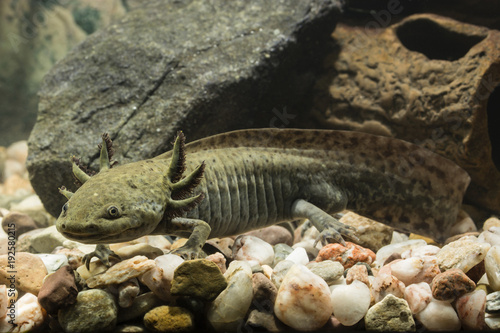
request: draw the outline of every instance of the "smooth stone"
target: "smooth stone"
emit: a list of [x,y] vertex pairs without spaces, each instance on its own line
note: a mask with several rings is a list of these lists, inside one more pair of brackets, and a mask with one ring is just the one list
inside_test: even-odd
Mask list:
[[164,305],[165,302],[159,298],[152,292],[147,292],[139,295],[133,300],[132,305],[126,308],[119,308],[118,313],[117,323],[122,323],[131,321],[136,319],[141,318],[150,310],[158,306]]
[[487,313],[494,314],[500,313],[500,291],[496,291],[487,295],[486,310],[485,310]]
[[346,270],[346,274],[345,281],[346,279],[346,284],[350,284],[354,281],[359,281],[369,286],[371,285],[369,279],[369,274],[367,266],[362,264],[357,264]]
[[193,260],[185,261],[176,268],[174,272],[174,276],[172,281],[171,294],[177,296],[191,296],[200,298],[204,300],[212,301],[228,286],[225,278],[218,267],[214,262],[203,259]]
[[405,288],[404,293],[404,298],[407,302],[413,314],[419,313],[429,304],[432,299],[432,292],[431,288],[429,284],[425,282],[418,283],[412,284]]
[[483,231],[478,237],[478,241],[489,243],[491,245],[500,245],[500,227],[491,227],[488,229]]
[[115,327],[117,320],[117,316],[118,310],[113,295],[106,291],[99,289],[91,289],[79,292],[75,303],[67,307],[60,309],[58,313],[58,317],[59,323],[65,332],[70,333],[91,333],[101,331],[111,331]]
[[6,232],[13,229],[17,238],[19,235],[38,228],[34,220],[28,215],[23,213],[15,212],[9,212],[1,221],[2,229]]
[[323,279],[329,285],[333,284],[336,281],[341,278],[344,272],[344,268],[343,268],[342,264],[336,261],[328,260],[318,262],[309,262],[306,266],[311,272],[317,275]]
[[226,237],[222,238],[214,238],[207,240],[206,244],[208,244],[220,252],[227,258],[233,258],[233,249],[234,239],[233,239],[229,237]]
[[[32,332],[37,331],[44,324],[45,316],[44,311],[38,302],[36,296],[30,293],[27,293],[20,297],[15,304],[15,314],[10,318],[10,310],[6,317],[0,319],[0,332]],[[13,320],[14,326],[8,321]]]
[[436,254],[441,271],[445,271],[454,268],[461,269],[465,274],[473,267],[482,261],[485,257],[491,245],[487,243],[479,242],[475,236],[465,236],[442,247],[442,249]]
[[156,266],[152,269],[140,276],[140,281],[144,284],[157,296],[161,299],[167,301],[172,301],[173,297],[171,294],[171,287],[175,269],[185,261],[179,256],[172,254],[166,254],[155,258]]
[[278,319],[288,326],[296,330],[307,331],[315,330],[319,329],[325,325],[331,317],[333,310],[330,294],[330,290],[324,280],[302,265],[294,264],[289,270],[282,282],[280,286],[274,307],[274,313]]
[[369,288],[366,284],[355,279],[352,283],[344,286],[340,286],[334,289],[331,294],[331,300],[333,308],[333,313],[336,319],[344,326],[352,326],[359,322],[366,314],[370,306],[371,297]]
[[42,229],[42,231],[36,234],[31,237],[31,247],[39,253],[50,253],[58,246],[62,246],[65,241],[67,240],[62,234],[58,232],[55,225]]
[[226,258],[222,253],[218,252],[215,253],[210,255],[204,258],[207,260],[214,262],[220,270],[223,275],[226,271]]
[[154,268],[155,264],[154,260],[149,259],[144,256],[138,256],[122,261],[110,267],[108,270],[101,274],[92,276],[86,280],[87,285],[91,288],[113,284],[119,284],[131,279],[139,276]]
[[307,253],[305,249],[300,247],[297,247],[284,259],[293,262],[296,264],[307,265],[305,264],[309,263],[309,258]]
[[262,273],[255,273],[252,275],[253,297],[253,304],[260,308],[260,309],[265,308],[269,310],[272,309],[272,306],[275,302],[278,290],[271,280]]
[[500,316],[496,315],[486,314],[485,319],[485,324],[487,325],[489,329],[494,330],[500,330]]
[[122,260],[129,259],[138,255],[146,256],[149,259],[153,259],[164,254],[162,249],[150,245],[145,243],[140,243],[136,244],[130,245],[115,250],[115,252]]
[[463,328],[466,330],[478,331],[483,329],[485,326],[485,322],[486,292],[483,290],[476,290],[472,292],[464,295],[460,297],[456,300],[455,307],[457,312]]
[[391,274],[391,270],[390,265],[386,265],[380,269],[378,273],[371,282],[371,289],[376,302],[383,300],[387,295],[393,295],[399,298],[403,298],[405,286],[403,282],[399,281],[396,277]]
[[317,256],[321,248],[321,244],[318,242],[315,246],[315,240],[311,239],[307,239],[300,242],[295,243],[292,247],[293,249],[300,248],[304,248],[308,254],[310,258],[314,260]]
[[138,295],[140,291],[139,281],[135,277],[118,285],[118,305],[122,308],[126,308],[132,306],[134,300]]
[[486,274],[488,279],[488,282],[491,288],[495,291],[500,291],[500,246],[494,244],[490,249],[485,257],[484,261]]
[[435,276],[432,282],[431,286],[433,297],[438,300],[445,301],[451,301],[467,293],[471,292],[475,289],[476,285],[462,270],[458,269],[451,269],[446,271]]
[[14,271],[15,271],[15,288],[19,290],[38,295],[39,291],[43,284],[43,280],[47,274],[47,270],[42,260],[34,254],[23,252],[15,252],[15,260],[11,260],[7,255],[0,255],[0,284],[4,284],[10,287],[11,283],[9,279],[13,273],[8,273]]
[[[272,245],[257,237],[251,236],[241,235],[235,239],[233,247],[233,258],[236,260],[243,260],[256,263],[260,265],[266,264],[267,265],[272,265],[274,258],[274,251]],[[252,266],[255,264],[251,264]]]
[[288,270],[295,264],[292,262],[287,260],[283,260],[276,265],[273,270],[273,275],[272,273],[271,280],[279,290],[282,281],[288,272]]
[[380,331],[384,332],[395,331],[401,332],[408,331],[416,331],[416,326],[411,311],[406,301],[391,294],[387,294],[382,300],[371,307],[367,312],[364,319],[366,330]]
[[222,332],[229,331],[234,332],[243,321],[250,307],[253,297],[252,272],[250,265],[244,261],[232,261],[224,275],[227,280],[228,284],[227,288],[219,294],[215,300],[209,305],[206,317],[211,326],[218,332]]
[[440,247],[433,245],[425,245],[420,247],[414,248],[407,250],[400,254],[402,259],[406,259],[414,257],[418,257],[435,256],[441,249]]
[[435,276],[441,273],[438,264],[437,257],[426,256],[424,257],[414,257],[397,261],[390,264],[391,270],[391,274],[406,285],[414,283],[424,282],[431,283]]
[[274,248],[274,254],[275,252],[274,259],[272,265],[272,267],[276,266],[280,261],[285,260],[288,255],[294,251],[294,249],[290,246],[286,244],[280,243],[275,245],[274,244],[273,250]]
[[38,295],[38,301],[49,314],[56,314],[59,309],[63,308],[75,303],[77,298],[78,292],[77,286],[76,286],[74,273],[70,266],[66,265],[57,270],[55,273],[48,275],[45,279]]
[[291,246],[293,243],[293,236],[288,229],[282,226],[277,225],[273,225],[260,229],[251,231],[243,234],[244,235],[253,236],[261,239],[267,243],[273,246],[277,244],[283,243]]
[[461,324],[457,314],[449,302],[432,299],[426,307],[420,312],[415,315],[418,320],[422,323],[427,330],[432,331],[457,331],[461,329]]
[[346,242],[346,247],[338,243],[328,244],[321,249],[318,254],[316,261],[330,260],[338,261],[343,265],[345,269],[349,268],[359,262],[363,262],[368,264],[372,264],[375,260],[376,256],[372,250],[365,248],[351,242]]
[[67,256],[62,254],[36,254],[37,256],[41,258],[49,274],[54,272],[56,271],[63,266],[69,264]]
[[146,328],[151,331],[161,333],[174,332],[179,333],[192,331],[194,327],[194,317],[192,313],[186,309],[178,306],[170,306],[164,305],[155,308],[146,313],[143,320]]
[[421,239],[415,239],[413,240],[408,240],[401,242],[396,243],[392,243],[381,248],[377,251],[376,255],[375,266],[378,267],[382,267],[386,261],[390,256],[395,254],[400,255],[404,252],[408,250],[417,248],[428,245],[425,241]]
[[116,326],[113,332],[114,333],[149,333],[149,332],[144,325],[130,324],[123,324]]
[[254,309],[250,311],[244,327],[240,332],[252,332],[256,331],[258,332],[262,331],[267,332],[286,332],[287,330],[285,326],[280,322],[272,312],[265,311],[259,311],[258,309]]
[[134,240],[132,243],[144,243],[156,248],[158,248],[164,251],[170,250],[172,245],[170,242],[165,236],[161,235],[147,235]]
[[384,224],[357,214],[353,212],[348,212],[340,218],[339,222],[349,225],[356,228],[356,235],[360,240],[356,243],[363,247],[371,249],[373,251],[378,251],[382,247],[388,245],[391,241],[394,228],[388,226]]
[[493,227],[500,227],[500,219],[496,217],[489,217],[483,224],[483,230],[488,230]]

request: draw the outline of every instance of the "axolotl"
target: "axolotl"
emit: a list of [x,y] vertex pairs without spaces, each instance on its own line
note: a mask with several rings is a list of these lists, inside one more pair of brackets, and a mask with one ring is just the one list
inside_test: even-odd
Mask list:
[[348,131],[287,129],[251,129],[233,131],[205,138],[186,144],[183,133],[178,135],[172,150],[153,158],[112,167],[110,163],[110,140],[104,137],[101,145],[100,170],[96,175],[88,176],[77,163],[73,163],[73,174],[83,184],[74,194],[61,187],[60,192],[69,198],[56,222],[57,229],[67,238],[85,243],[98,244],[95,251],[85,258],[86,264],[95,255],[108,264],[111,253],[107,244],[128,241],[147,235],[160,234],[188,237],[186,244],[174,252],[188,258],[197,257],[205,241],[209,238],[233,235],[294,219],[309,219],[320,232],[318,239],[323,244],[330,242],[344,242],[342,235],[355,239],[355,229],[339,222],[332,214],[348,209],[396,228],[429,236],[441,241],[447,237],[456,220],[470,178],[464,170],[449,160],[424,148],[398,139]]

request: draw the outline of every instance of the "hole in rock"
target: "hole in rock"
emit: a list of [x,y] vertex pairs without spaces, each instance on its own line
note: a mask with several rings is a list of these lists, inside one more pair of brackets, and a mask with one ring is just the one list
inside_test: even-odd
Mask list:
[[406,48],[412,51],[420,52],[430,59],[434,59],[452,61],[459,59],[465,55],[473,46],[483,40],[486,36],[477,36],[467,35],[450,30],[429,19],[423,18],[407,22],[398,27],[396,32],[399,39]]
[[488,131],[492,150],[492,158],[493,162],[498,170],[500,171],[500,85],[493,90],[488,100],[487,107]]

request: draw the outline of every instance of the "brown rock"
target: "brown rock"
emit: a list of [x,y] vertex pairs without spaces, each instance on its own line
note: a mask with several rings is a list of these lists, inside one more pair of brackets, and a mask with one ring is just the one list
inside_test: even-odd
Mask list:
[[368,276],[369,276],[367,267],[363,264],[357,264],[347,270],[346,279],[346,284],[350,284],[355,280],[359,280],[359,281],[364,283],[368,286],[370,286],[370,284]]
[[359,262],[363,262],[369,264],[375,261],[376,256],[374,252],[369,249],[360,246],[351,242],[346,242],[346,246],[337,243],[335,244],[328,244],[321,249],[318,254],[316,261],[331,260],[340,262],[344,267],[344,269],[350,268],[354,265]]
[[373,20],[378,29],[365,23],[358,26],[339,24],[332,35],[339,47],[335,55],[331,57],[330,69],[317,86],[313,113],[326,126],[333,128],[355,130],[396,137],[421,145],[454,161],[466,170],[472,179],[466,195],[469,201],[498,213],[500,209],[500,148],[496,121],[500,79],[500,47],[500,32],[430,14],[412,15],[398,23],[382,27]]
[[24,252],[16,252],[15,256],[5,255],[0,255],[0,284],[5,284],[8,286],[15,284],[16,289],[38,295],[40,289],[44,278],[47,274],[46,268],[42,260],[37,256],[33,254]]
[[11,212],[5,216],[2,221],[2,227],[5,232],[9,232],[10,230],[14,230],[16,238],[20,235],[26,232],[33,230],[37,228],[37,226],[35,222],[29,215],[17,212]]
[[390,244],[394,228],[388,226],[368,218],[364,217],[352,212],[347,212],[339,221],[342,223],[349,225],[357,229],[356,236],[360,239],[356,243],[361,246],[368,248],[375,252],[384,246]]
[[285,228],[277,225],[273,225],[268,227],[244,233],[244,235],[248,235],[257,237],[274,246],[275,245],[280,243],[284,243],[290,246],[293,245],[293,236],[290,231]]
[[38,301],[49,314],[55,314],[59,309],[75,303],[77,298],[78,292],[75,282],[75,278],[73,270],[70,266],[65,265],[52,274],[51,274],[45,279],[38,295]]
[[431,285],[433,298],[444,301],[449,300],[453,300],[460,296],[473,291],[476,286],[474,282],[460,269],[451,269],[446,271],[435,276]]
[[257,306],[260,310],[265,309],[268,311],[272,311],[274,303],[275,302],[278,290],[274,283],[269,279],[262,273],[254,273],[252,276],[253,294],[254,292],[253,300],[253,304]]

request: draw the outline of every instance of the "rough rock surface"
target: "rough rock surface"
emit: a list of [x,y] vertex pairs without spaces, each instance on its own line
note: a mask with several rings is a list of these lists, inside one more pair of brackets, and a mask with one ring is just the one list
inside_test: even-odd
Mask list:
[[75,303],[78,292],[75,282],[75,278],[74,273],[70,266],[67,265],[62,267],[53,274],[47,276],[38,295],[38,301],[47,312],[51,314],[55,314],[61,308]]
[[397,24],[381,27],[378,23],[355,26],[339,24],[333,34],[339,49],[332,54],[327,73],[318,83],[314,98],[315,104],[312,111],[324,125],[332,128],[356,130],[397,137],[428,148],[456,162],[470,174],[472,181],[465,196],[469,201],[485,208],[498,212],[500,208],[500,148],[496,130],[500,74],[499,66],[500,58],[500,32],[428,14],[410,16]]
[[93,34],[75,48],[47,74],[41,87],[38,118],[29,140],[30,152],[28,166],[33,187],[50,213],[57,216],[65,200],[56,189],[62,185],[74,190],[69,157],[73,155],[81,156],[83,162],[97,166],[97,145],[101,132],[108,132],[117,145],[116,160],[123,163],[150,157],[170,149],[172,140],[178,130],[182,129],[190,141],[217,132],[246,127],[280,127],[306,123],[299,115],[309,94],[321,58],[329,47],[329,35],[334,29],[339,9],[338,1],[307,0],[279,1],[211,1],[196,0],[184,2],[155,0],[131,10],[121,21]]

